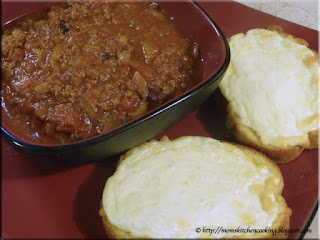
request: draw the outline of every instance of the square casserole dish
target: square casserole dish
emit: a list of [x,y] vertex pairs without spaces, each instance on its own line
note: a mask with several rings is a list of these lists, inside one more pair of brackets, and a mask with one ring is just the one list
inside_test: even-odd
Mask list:
[[[11,144],[23,152],[34,154],[36,158],[47,159],[61,160],[69,162],[79,162],[98,161],[123,152],[153,137],[167,129],[185,117],[201,105],[215,90],[218,86],[229,64],[230,58],[230,52],[227,40],[220,28],[198,3],[188,0],[176,2],[158,2],[160,8],[165,11],[167,15],[174,18],[177,24],[186,34],[190,39],[198,44],[201,57],[203,60],[204,76],[203,80],[193,87],[182,94],[168,101],[138,118],[103,134],[84,140],[67,144],[55,145],[38,144],[25,139],[19,133],[19,129],[14,129],[8,125],[8,119],[4,115],[4,111],[2,111],[2,125],[1,123],[2,136]],[[48,7],[48,3],[36,3],[28,3],[28,8],[23,8],[17,3],[4,3],[4,6],[7,10],[3,19],[12,19],[2,26],[3,31],[24,18],[36,13]]]

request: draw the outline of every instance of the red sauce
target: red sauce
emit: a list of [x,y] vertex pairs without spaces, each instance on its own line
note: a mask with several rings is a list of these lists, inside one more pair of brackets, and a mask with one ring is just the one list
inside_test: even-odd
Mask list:
[[11,119],[10,124],[28,139],[41,143],[55,144],[72,142],[89,138],[110,130],[140,116],[151,109],[182,93],[202,80],[201,62],[197,45],[185,36],[171,19],[154,3],[125,3],[87,2],[83,3],[53,4],[50,9],[35,17],[19,22],[13,27],[5,31],[2,37],[2,68],[4,76],[2,83],[3,110]]

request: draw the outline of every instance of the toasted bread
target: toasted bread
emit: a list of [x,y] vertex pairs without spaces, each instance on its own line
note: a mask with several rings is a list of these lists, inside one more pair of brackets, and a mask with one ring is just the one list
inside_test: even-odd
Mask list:
[[313,149],[318,147],[319,112],[318,107],[319,98],[318,94],[319,74],[318,54],[308,48],[308,43],[304,40],[283,32],[279,26],[272,26],[267,29],[251,29],[246,34],[240,33],[233,36],[229,39],[231,53],[231,60],[230,65],[220,85],[220,89],[223,95],[228,100],[226,126],[230,129],[237,141],[262,151],[278,163],[282,163],[290,161],[297,157],[305,149]]
[[152,141],[141,145],[134,148],[121,157],[119,164],[114,175],[109,178],[104,188],[100,213],[106,233],[109,237],[121,239],[126,238],[285,238],[289,235],[284,229],[288,231],[291,211],[281,194],[283,189],[283,178],[277,165],[265,155],[253,149],[244,146],[223,142],[206,137],[182,137],[171,141],[166,138],[159,141]]

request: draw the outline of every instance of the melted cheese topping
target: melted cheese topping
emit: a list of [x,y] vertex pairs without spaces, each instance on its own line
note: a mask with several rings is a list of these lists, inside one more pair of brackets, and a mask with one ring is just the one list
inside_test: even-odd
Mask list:
[[308,132],[318,129],[319,124],[318,105],[319,64],[314,52],[309,49],[305,46],[295,42],[291,39],[282,37],[274,32],[262,29],[249,30],[245,36],[243,33],[233,36],[229,42],[231,50],[231,63],[220,85],[220,88],[223,94],[231,104],[231,114],[240,117],[241,123],[246,126],[251,128],[260,138],[263,143],[281,147],[296,145],[308,139]]
[[[221,143],[214,139],[202,137],[184,137],[168,142],[152,142],[134,149],[132,153],[122,161],[114,175],[107,180],[103,195],[103,207],[110,222],[121,230],[126,231],[137,237],[166,238],[230,237],[240,235],[240,233],[205,233],[203,229],[223,227],[235,229],[239,227],[262,228],[270,227],[279,214],[282,208],[276,200],[276,193],[281,181],[280,176],[273,176],[265,164],[255,165],[249,157],[233,145]],[[201,232],[196,232],[195,228],[200,228]]]

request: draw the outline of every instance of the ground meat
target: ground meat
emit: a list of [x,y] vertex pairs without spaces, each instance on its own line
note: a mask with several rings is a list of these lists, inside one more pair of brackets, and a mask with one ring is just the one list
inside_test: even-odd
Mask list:
[[2,84],[3,109],[12,119],[12,127],[18,127],[26,137],[38,142],[52,144],[67,143],[85,139],[110,130],[140,116],[146,112],[190,88],[202,79],[201,63],[196,44],[191,41],[178,29],[172,18],[167,17],[154,3],[78,2],[53,4],[50,9],[37,17],[18,22],[14,27],[5,31],[2,37],[2,63],[4,80]]

